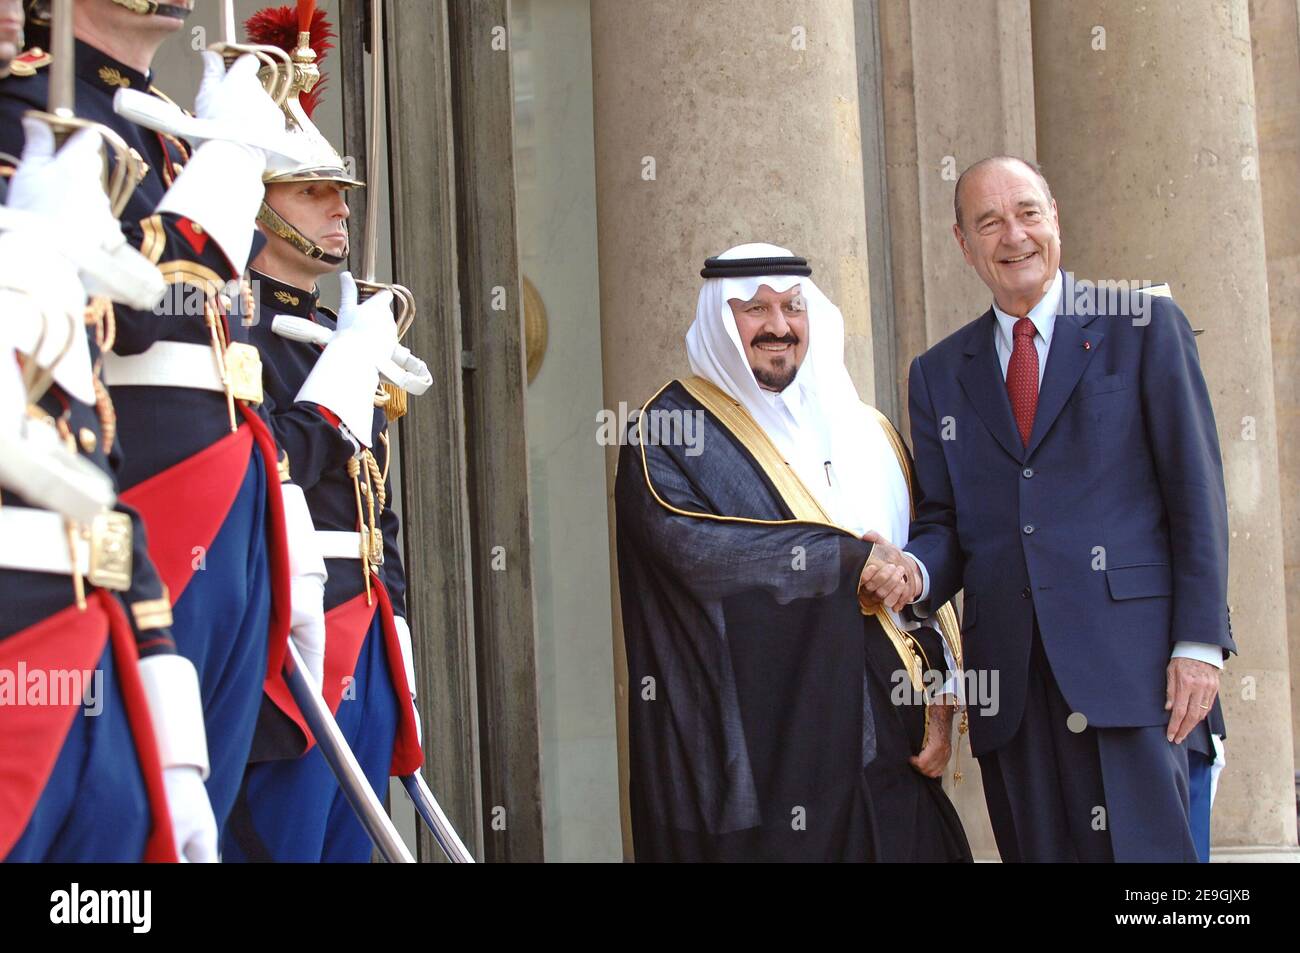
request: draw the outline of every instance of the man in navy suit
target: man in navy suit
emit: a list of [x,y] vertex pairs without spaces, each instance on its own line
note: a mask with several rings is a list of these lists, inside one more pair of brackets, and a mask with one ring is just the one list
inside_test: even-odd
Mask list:
[[1228,527],[1222,465],[1212,409],[1189,322],[1171,298],[1095,287],[1061,272],[1059,221],[1049,186],[1035,167],[1004,155],[980,161],[964,172],[956,187],[954,233],[965,258],[993,293],[992,308],[913,361],[909,379],[911,431],[921,498],[905,556],[892,549],[895,565],[864,585],[893,606],[911,602],[918,615],[963,591],[970,733],[1000,854],[1007,861],[1196,861],[1189,825],[1188,749],[1209,751],[1205,718],[1214,705],[1224,656],[1235,648],[1227,622]]

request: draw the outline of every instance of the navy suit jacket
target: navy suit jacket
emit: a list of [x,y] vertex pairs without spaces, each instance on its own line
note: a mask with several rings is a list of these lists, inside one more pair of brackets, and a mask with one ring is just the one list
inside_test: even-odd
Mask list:
[[1228,525],[1222,465],[1212,408],[1190,324],[1173,299],[1097,290],[1066,278],[1028,446],[1019,437],[994,343],[996,319],[992,309],[912,361],[908,399],[920,500],[907,549],[924,563],[931,579],[927,603],[938,606],[964,588],[963,636],[972,747],[977,756],[1010,741],[1021,721],[1035,614],[1053,673],[1067,703],[1096,727],[1165,725],[1166,668],[1176,640],[1212,643],[1235,652],[1227,620]]

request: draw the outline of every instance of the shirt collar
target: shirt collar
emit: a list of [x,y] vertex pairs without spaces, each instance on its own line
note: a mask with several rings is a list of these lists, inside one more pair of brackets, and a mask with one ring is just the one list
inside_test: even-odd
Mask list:
[[75,71],[78,76],[97,87],[108,91],[110,95],[118,88],[129,88],[148,92],[151,77],[111,57],[87,43],[77,39],[75,46]]
[[255,303],[260,313],[263,309],[278,314],[284,314],[312,319],[317,308],[319,296],[318,292],[303,290],[251,269],[249,275]]
[[[1056,316],[1063,293],[1063,273],[1058,269],[1051,284],[1041,299],[1030,311],[1027,316],[1033,323],[1038,333],[1043,339],[1046,346],[1050,346]],[[993,310],[997,320],[997,333],[1004,343],[1011,345],[1013,341],[1013,327],[1019,319],[1003,312],[994,301]]]
[[772,406],[779,407],[783,405],[797,420],[804,404],[802,388],[798,378],[780,392],[774,392],[760,387],[760,391]]

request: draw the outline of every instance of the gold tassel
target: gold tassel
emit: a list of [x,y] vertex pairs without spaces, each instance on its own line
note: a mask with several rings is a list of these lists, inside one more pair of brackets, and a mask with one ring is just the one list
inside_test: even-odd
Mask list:
[[361,463],[355,455],[347,461],[347,473],[353,481],[355,500],[358,515],[359,535],[362,539],[360,551],[367,603],[368,607],[374,604],[370,576],[370,539],[365,520],[365,511],[362,500],[360,484]]
[[964,780],[964,775],[960,768],[960,755],[962,740],[968,734],[969,728],[968,715],[967,710],[963,708],[959,724],[954,763],[954,785],[958,785]]
[[115,344],[116,334],[115,311],[111,299],[103,295],[98,295],[90,298],[86,309],[85,318],[87,326],[95,327],[96,344],[101,352],[111,350]]
[[93,379],[93,387],[95,395],[95,409],[101,426],[103,451],[106,455],[110,453],[114,445],[116,434],[116,418],[115,409],[108,391],[97,374]]
[[383,405],[386,418],[389,422],[395,421],[407,413],[408,405],[408,395],[404,389],[384,380],[380,386],[390,399]]

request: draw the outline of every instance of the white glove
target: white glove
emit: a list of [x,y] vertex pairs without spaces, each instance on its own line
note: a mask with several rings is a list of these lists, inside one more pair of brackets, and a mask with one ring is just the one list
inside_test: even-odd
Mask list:
[[426,363],[417,357],[407,349],[399,345],[394,352],[392,362],[400,372],[397,376],[392,375],[392,368],[382,368],[385,374],[392,382],[416,396],[423,394],[432,384],[432,376]]
[[7,323],[0,320],[0,438],[19,439],[27,407],[26,390]]
[[422,732],[420,716],[416,702],[416,688],[412,640],[408,624],[405,618],[395,616],[394,621],[402,657],[404,671],[417,733],[417,741],[422,746]]
[[[92,129],[79,130],[55,153],[53,131],[38,119],[22,119],[26,140],[23,157],[10,185],[7,206],[19,216],[6,215],[0,226],[42,234],[47,255],[56,252],[79,267],[86,294],[103,294],[138,309],[149,309],[160,299],[167,286],[157,268],[126,242],[102,186],[101,136]],[[77,289],[63,286],[63,296],[69,301]],[[22,214],[27,213],[27,228],[22,227]]]
[[193,861],[215,861],[217,856],[217,827],[204,785],[209,769],[203,713],[196,670],[189,660],[177,654],[154,655],[139,661],[138,667],[158,748],[178,855]]
[[397,330],[392,311],[393,293],[385,288],[358,306],[358,289],[350,272],[342,272],[340,276],[340,308],[336,328],[336,337],[345,336],[353,342],[351,346],[363,351],[375,368],[392,356],[398,341]]
[[95,401],[93,374],[84,318],[86,293],[73,262],[60,254],[48,235],[24,229],[0,233],[0,312],[7,327],[9,344],[48,371],[52,371],[55,380],[63,389],[80,402],[93,405]]
[[214,863],[218,861],[218,835],[216,822],[203,781],[197,769],[186,766],[164,768],[163,780],[172,823],[172,830],[178,858],[181,862]]
[[[89,353],[81,311],[84,296],[75,270],[62,256],[41,253],[47,246],[19,233],[0,234],[0,370],[0,486],[15,493],[31,505],[60,512],[71,519],[87,523],[117,499],[111,478],[93,463],[65,445],[54,426],[27,416],[29,397],[17,359],[18,351],[47,368],[53,365],[54,380],[74,398],[93,405],[95,399]],[[30,293],[20,290],[25,284],[37,284],[39,275],[55,283],[45,287],[34,287]],[[69,302],[58,302],[69,287],[76,289]],[[75,307],[73,314],[64,313],[65,307]]]
[[[212,51],[203,51],[204,73],[195,103],[195,113],[198,118],[238,127],[253,138],[274,139],[284,134],[286,126],[286,116],[266,91],[258,77],[259,61],[249,53],[240,56],[227,72],[222,55]],[[257,152],[265,163],[266,154],[257,147],[243,143],[241,147]]]
[[378,367],[392,356],[397,340],[396,326],[392,314],[393,293],[385,289],[358,306],[356,284],[348,271],[340,274],[341,297],[337,331],[320,356],[296,397],[297,402],[311,402],[327,408],[341,419],[358,441],[368,448],[373,444],[373,399],[378,383]]
[[307,670],[318,690],[323,686],[324,676],[323,672],[326,638],[324,611],[324,593],[327,571],[315,539],[314,525],[301,487],[290,483],[281,483],[290,561],[291,626],[290,634]]
[[24,402],[17,430],[0,427],[0,485],[22,497],[29,505],[58,512],[75,521],[89,524],[95,517],[115,503],[116,495],[111,477],[91,461],[68,448],[54,425],[27,416]]
[[[265,151],[244,143],[215,139],[201,143],[158,206],[158,211],[176,214],[198,223],[211,235],[238,274],[246,267],[256,226],[256,216],[264,194],[262,179],[267,159]],[[195,105],[198,116],[238,124],[250,129],[270,129],[279,135],[284,131],[284,116],[257,79],[257,59],[247,54],[238,58],[227,73],[220,54],[204,50],[204,75]]]
[[88,237],[95,245],[106,248],[124,241],[118,221],[112,216],[107,195],[103,189],[102,136],[94,129],[81,129],[71,136],[56,153],[54,131],[40,119],[24,117],[22,121],[25,143],[21,160],[10,182],[6,204],[12,209],[28,211],[43,217],[58,231],[68,231]]

